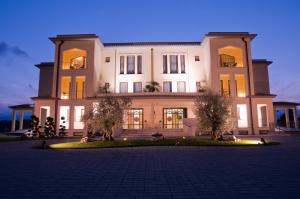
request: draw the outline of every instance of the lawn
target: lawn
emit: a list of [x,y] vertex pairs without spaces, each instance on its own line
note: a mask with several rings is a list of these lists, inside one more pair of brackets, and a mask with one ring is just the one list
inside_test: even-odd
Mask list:
[[7,136],[3,135],[3,137],[1,134],[0,138],[0,142],[13,141],[21,140],[19,136]]
[[261,146],[276,145],[280,143],[276,142],[268,142],[265,144],[261,144],[259,140],[243,140],[235,142],[233,141],[216,141],[205,139],[190,138],[188,139],[173,139],[149,140],[129,140],[123,141],[125,140],[105,141],[96,141],[84,143],[76,142],[72,142],[53,144],[49,145],[49,148],[54,149],[78,149],[99,148],[103,148],[126,147],[131,147],[154,146]]

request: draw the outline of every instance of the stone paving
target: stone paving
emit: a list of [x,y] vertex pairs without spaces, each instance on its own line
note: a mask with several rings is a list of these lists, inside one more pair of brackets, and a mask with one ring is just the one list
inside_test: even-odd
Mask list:
[[157,147],[77,150],[63,150],[59,151],[51,150],[32,149],[31,146],[36,145],[39,141],[5,142],[0,143],[0,198],[127,198],[300,198],[300,136],[282,136],[278,137],[269,137],[265,139],[281,140],[282,144],[278,146],[256,147]]

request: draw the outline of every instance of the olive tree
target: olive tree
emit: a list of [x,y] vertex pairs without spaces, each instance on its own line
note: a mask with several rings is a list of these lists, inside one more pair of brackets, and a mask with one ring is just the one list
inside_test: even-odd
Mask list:
[[88,131],[92,133],[101,132],[105,140],[113,140],[112,130],[113,126],[117,127],[121,127],[123,122],[123,116],[125,111],[130,107],[131,103],[130,98],[124,97],[117,97],[109,95],[104,95],[99,98],[94,104],[88,107],[86,112],[83,117],[84,122],[85,121]]
[[215,140],[220,136],[220,133],[234,129],[235,120],[231,113],[231,98],[222,96],[209,90],[208,90],[201,94],[195,98],[194,109],[198,122],[198,127],[200,131],[209,131],[211,134],[211,138]]

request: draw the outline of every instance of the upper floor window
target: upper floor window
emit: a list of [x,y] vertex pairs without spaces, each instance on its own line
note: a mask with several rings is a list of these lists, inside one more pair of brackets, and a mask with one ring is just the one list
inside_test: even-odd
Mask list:
[[85,96],[85,77],[83,76],[77,76],[76,79],[76,99],[83,99]]
[[128,83],[126,82],[120,82],[120,93],[128,93]]
[[67,50],[63,52],[63,56],[62,69],[81,69],[86,68],[86,62],[87,52],[84,50],[79,49],[75,48],[73,49]]
[[236,92],[237,97],[245,97],[246,95],[245,79],[244,75],[242,74],[240,75],[235,75]]
[[[142,74],[142,55],[133,55],[123,56],[124,55],[120,56],[120,74]],[[126,61],[125,59],[126,57]]]
[[222,96],[230,96],[230,76],[228,75],[220,75],[220,79],[221,93]]
[[226,46],[226,47],[218,49],[218,53],[220,61],[220,66],[223,67],[243,67],[243,53],[241,48],[239,48],[231,46]]
[[176,55],[170,55],[170,73],[178,73],[178,56]]
[[142,57],[143,56],[139,55],[137,57],[137,72],[138,74],[142,74]]
[[177,84],[177,92],[186,92],[186,83],[183,81],[178,81]]
[[120,74],[124,74],[124,56],[120,56]]
[[133,85],[133,91],[134,93],[138,93],[142,92],[142,82],[134,82]]
[[170,81],[164,81],[163,84],[163,92],[172,92],[172,82]]
[[131,56],[127,56],[127,74],[134,74],[135,72],[135,56],[133,55],[129,55]]
[[195,61],[200,61],[200,57],[199,56],[195,56]]
[[110,62],[110,57],[105,57],[105,62],[108,63]]
[[163,73],[166,74],[169,72],[169,73],[173,74],[177,74],[182,73],[182,74],[186,72],[186,66],[185,55],[174,55],[170,54],[172,55],[163,55]]
[[71,77],[69,76],[62,76],[61,79],[61,99],[70,99],[71,89]]

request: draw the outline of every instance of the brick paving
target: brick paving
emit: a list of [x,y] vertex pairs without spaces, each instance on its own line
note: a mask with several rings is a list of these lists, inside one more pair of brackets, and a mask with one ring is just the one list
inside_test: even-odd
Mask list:
[[300,136],[282,136],[280,137],[272,137],[273,140],[281,140],[282,144],[278,146],[258,147],[155,147],[133,148],[74,150],[65,150],[61,151],[32,149],[31,146],[38,143],[37,141],[10,142],[0,143],[0,198],[139,198],[276,198],[300,198]]

